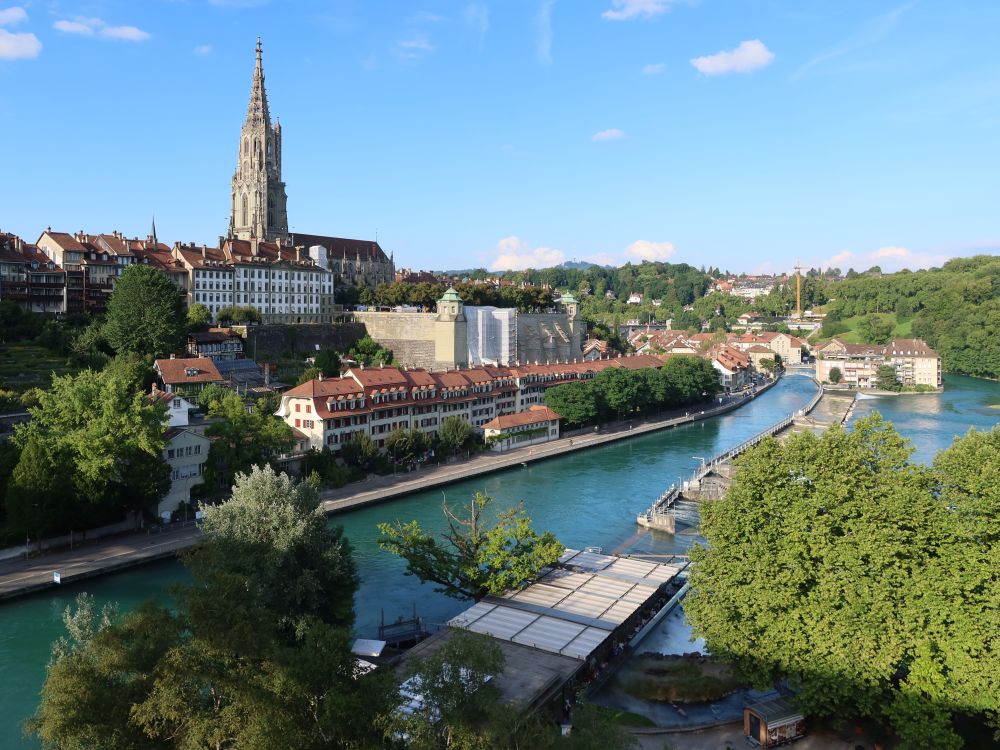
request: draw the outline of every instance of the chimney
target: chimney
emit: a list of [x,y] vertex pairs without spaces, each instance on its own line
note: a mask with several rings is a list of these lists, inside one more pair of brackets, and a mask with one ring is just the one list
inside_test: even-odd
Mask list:
[[225,242],[225,238],[223,235],[219,235],[218,238],[218,245],[220,249],[222,248]]
[[202,258],[204,261],[207,257],[207,248],[203,245],[201,251]]
[[250,241],[251,253],[252,256],[258,256],[258,239],[255,237],[251,237]]

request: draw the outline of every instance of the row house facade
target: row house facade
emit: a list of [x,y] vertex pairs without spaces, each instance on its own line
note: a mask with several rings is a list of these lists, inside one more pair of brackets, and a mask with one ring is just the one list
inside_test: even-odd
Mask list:
[[484,428],[498,417],[520,413],[541,405],[546,388],[569,382],[591,379],[601,370],[611,367],[638,369],[663,366],[664,358],[648,355],[634,355],[592,362],[575,362],[507,367],[482,366],[435,373],[422,369],[378,368],[353,368],[339,378],[315,379],[285,392],[276,415],[307,438],[309,448],[337,450],[359,432],[368,433],[381,448],[386,437],[395,429],[415,429],[434,435],[445,418],[456,416],[479,428]]
[[266,323],[327,323],[333,321],[334,277],[330,271],[300,248],[293,248],[280,241],[274,243],[246,240],[220,238],[220,246],[216,248],[177,244],[172,251],[189,275],[187,298],[188,304],[204,304],[215,319],[222,308],[230,306],[252,307],[258,310]]
[[12,301],[24,310],[31,312],[55,314],[65,311],[66,302],[66,272],[35,245],[26,243],[16,235],[0,233],[0,299]]

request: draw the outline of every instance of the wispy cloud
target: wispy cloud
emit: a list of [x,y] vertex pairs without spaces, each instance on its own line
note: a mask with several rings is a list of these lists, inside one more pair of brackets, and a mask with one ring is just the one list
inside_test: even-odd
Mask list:
[[791,76],[792,81],[800,79],[813,69],[825,63],[847,55],[859,49],[876,43],[888,35],[895,27],[904,14],[915,5],[913,1],[873,18],[867,22],[852,36],[831,48],[814,57],[799,67]]
[[845,271],[852,267],[856,270],[862,271],[876,265],[888,272],[906,268],[911,270],[939,266],[963,252],[958,250],[946,252],[922,251],[915,251],[905,247],[892,245],[880,247],[872,251],[856,253],[847,249],[813,264],[823,268],[835,267]]
[[676,4],[677,0],[612,0],[612,8],[602,12],[602,18],[609,20],[629,20],[639,18],[649,18],[666,13],[672,5]]
[[657,63],[655,64],[649,64],[645,65],[642,69],[642,73],[645,75],[657,75],[663,72],[666,68],[666,63]]
[[479,37],[479,44],[482,48],[489,28],[489,11],[488,6],[484,3],[470,3],[464,9],[462,14],[463,20],[466,25],[478,33]]
[[212,45],[206,44],[201,44],[203,45],[198,45],[193,48],[193,54],[200,56],[205,56],[210,54],[213,50]]
[[419,34],[398,42],[396,46],[396,54],[401,58],[407,60],[417,60],[433,52],[435,47],[426,36]]
[[26,32],[18,33],[12,33],[0,27],[0,60],[32,59],[38,56],[42,48],[42,44],[34,34]]
[[689,61],[698,71],[706,75],[719,75],[733,73],[748,73],[767,66],[772,62],[775,56],[761,41],[755,39],[742,42],[738,47],[732,50],[724,51],[711,55],[694,58]]
[[500,239],[495,250],[497,254],[495,258],[489,265],[489,269],[493,271],[510,270],[524,270],[530,268],[545,268],[558,265],[566,260],[565,252],[557,249],[545,247],[532,247],[515,235]]
[[626,137],[626,134],[621,130],[617,128],[612,128],[597,132],[590,137],[593,142],[599,142],[622,139]]
[[440,23],[446,20],[446,17],[427,11],[420,11],[413,16],[413,20],[417,23]]
[[136,42],[148,40],[151,35],[147,32],[131,25],[110,26],[100,18],[86,18],[78,17],[72,20],[66,19],[60,19],[53,24],[53,28],[64,33],[87,36],[99,35],[104,38]]
[[552,11],[555,4],[556,0],[543,0],[540,9],[538,17],[538,27],[537,58],[539,62],[546,65],[552,63],[551,53],[553,33],[552,30]]
[[11,26],[26,21],[28,17],[27,13],[23,7],[14,6],[9,8],[0,9],[0,26]]
[[674,256],[677,251],[675,245],[670,242],[656,242],[645,240],[639,240],[629,245],[625,250],[625,256],[632,259],[652,261],[665,261]]
[[[27,32],[14,33],[0,28],[0,60],[34,59],[41,53],[42,45],[38,38],[33,33]],[[0,27],[7,26],[13,26],[26,21],[29,17],[23,7],[14,6],[9,8],[0,9]]]

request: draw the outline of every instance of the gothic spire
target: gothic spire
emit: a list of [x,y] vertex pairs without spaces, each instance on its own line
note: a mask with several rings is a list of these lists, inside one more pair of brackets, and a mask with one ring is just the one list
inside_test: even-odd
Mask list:
[[155,220],[155,214],[152,219],[151,234],[152,241],[155,246],[157,243],[157,238]]
[[270,121],[266,93],[262,60],[262,48],[260,36],[258,36],[256,48],[256,59],[246,123],[264,124],[270,128]]

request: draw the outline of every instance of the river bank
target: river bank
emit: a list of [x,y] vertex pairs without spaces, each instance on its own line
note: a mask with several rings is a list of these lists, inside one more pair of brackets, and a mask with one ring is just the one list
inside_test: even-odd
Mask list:
[[[557,440],[501,453],[484,453],[463,461],[396,475],[376,476],[321,494],[321,508],[329,515],[340,513],[521,466],[724,415],[754,400],[778,383],[780,378],[767,382],[753,391],[725,402],[716,407],[671,416],[618,423],[589,431],[577,431]],[[194,544],[198,535],[197,526],[177,524],[155,535],[145,532],[126,534],[65,550],[46,553],[26,560],[14,559],[0,562],[0,602],[174,556],[177,552]],[[58,573],[59,583],[55,582],[54,573]]]

